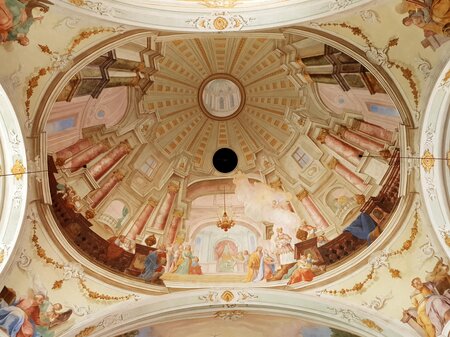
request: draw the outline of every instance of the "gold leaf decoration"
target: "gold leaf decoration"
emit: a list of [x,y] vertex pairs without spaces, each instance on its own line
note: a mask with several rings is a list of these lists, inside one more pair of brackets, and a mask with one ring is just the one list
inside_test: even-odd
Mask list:
[[74,336],[77,337],[86,337],[90,335],[95,331],[96,327],[97,326],[91,326],[84,329]]
[[52,288],[53,289],[60,289],[62,286],[64,282],[64,280],[56,280],[53,285]]
[[234,298],[234,296],[232,292],[228,290],[227,290],[222,293],[221,298],[226,302],[231,302]]
[[[36,253],[45,263],[50,265],[57,269],[63,270],[64,264],[60,263],[56,261],[52,258],[47,256],[45,249],[39,244],[39,238],[37,234],[37,220],[29,216],[27,218],[31,221],[32,225],[32,243],[36,251]],[[83,290],[83,294],[85,294],[90,298],[98,300],[109,301],[119,301],[128,300],[132,298],[137,299],[137,296],[133,294],[122,296],[113,296],[96,292],[92,290],[87,286],[85,280],[81,277],[77,278],[80,288]],[[63,287],[64,280],[56,280],[53,284],[52,289],[59,289]]]
[[26,170],[21,160],[16,159],[16,160],[12,168],[11,169],[11,173],[15,176],[16,180],[18,180],[22,179],[23,175],[25,174]]
[[365,325],[371,329],[382,333],[383,329],[373,321],[369,319],[362,319],[361,322]]
[[421,158],[421,164],[424,169],[427,173],[430,173],[431,169],[433,168],[435,163],[435,159],[432,153],[427,149],[424,153]]
[[394,278],[401,278],[401,275],[399,270],[398,269],[390,268],[389,271],[393,279]]

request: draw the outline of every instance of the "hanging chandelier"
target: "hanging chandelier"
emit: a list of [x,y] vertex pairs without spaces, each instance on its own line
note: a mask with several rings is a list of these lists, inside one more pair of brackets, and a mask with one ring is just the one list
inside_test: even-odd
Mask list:
[[232,227],[236,224],[235,223],[232,218],[228,216],[226,209],[226,208],[225,187],[224,185],[224,208],[223,213],[222,215],[217,222],[217,227],[218,227],[222,229],[226,232]]

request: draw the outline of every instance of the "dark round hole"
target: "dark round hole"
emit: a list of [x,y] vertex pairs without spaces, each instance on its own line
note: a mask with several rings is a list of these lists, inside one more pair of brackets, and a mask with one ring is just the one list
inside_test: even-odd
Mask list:
[[228,173],[232,171],[236,168],[238,162],[238,158],[235,152],[232,150],[228,148],[222,148],[218,150],[214,153],[213,160],[213,164],[216,170],[217,170],[222,173]]

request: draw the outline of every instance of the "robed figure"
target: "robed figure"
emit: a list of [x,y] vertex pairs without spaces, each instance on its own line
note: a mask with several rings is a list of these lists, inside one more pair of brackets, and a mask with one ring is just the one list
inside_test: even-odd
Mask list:
[[255,252],[254,252],[249,256],[248,263],[248,270],[247,275],[245,279],[245,282],[251,282],[255,280],[258,275],[262,256],[262,252],[263,248],[260,246],[258,246]]
[[153,282],[157,280],[164,272],[164,266],[166,263],[166,253],[163,251],[158,249],[158,250],[150,252],[147,256],[144,263],[145,269],[139,277],[143,279],[148,282]]

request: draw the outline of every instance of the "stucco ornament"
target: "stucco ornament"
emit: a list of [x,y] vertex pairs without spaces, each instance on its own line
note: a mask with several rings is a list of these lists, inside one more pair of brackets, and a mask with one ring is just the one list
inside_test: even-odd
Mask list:
[[436,252],[432,242],[429,236],[428,235],[426,236],[427,240],[425,243],[420,246],[420,249],[422,253],[425,257],[425,260],[429,260],[428,259],[433,257],[436,256]]
[[380,48],[376,48],[375,46],[371,45],[367,47],[366,47],[364,51],[365,51],[366,55],[369,59],[371,61],[377,65],[385,67],[390,68],[392,67],[392,63],[390,62],[388,54],[389,48],[390,47],[386,47],[382,49]]
[[125,314],[113,314],[106,317],[97,324],[97,328],[104,328],[109,327],[120,324],[122,322],[127,319],[127,315]]
[[68,280],[73,278],[78,279],[84,279],[85,277],[84,271],[80,264],[76,263],[66,263],[63,268],[63,278],[64,280]]
[[186,21],[186,23],[200,30],[219,31],[239,31],[248,24],[255,19],[250,17],[245,17],[241,15],[237,14],[233,14],[228,12],[219,12],[211,15],[206,16],[202,16],[192,19]]
[[229,310],[225,310],[223,311],[219,311],[214,314],[214,317],[217,318],[224,320],[228,320],[235,321],[243,318],[244,316],[244,312],[241,310],[235,310],[227,311]]
[[374,256],[370,261],[369,263],[376,269],[383,267],[389,268],[389,252],[388,250],[384,250],[379,253],[379,254]]
[[73,314],[81,317],[86,316],[91,314],[91,310],[90,306],[79,306],[75,304],[65,304],[65,306],[72,309]]
[[21,73],[22,68],[22,64],[19,64],[15,71],[10,74],[9,79],[14,88],[18,88],[18,87],[22,86],[23,82],[23,76]]
[[51,59],[50,61],[51,63],[51,69],[50,71],[54,73],[59,72],[63,72],[69,69],[73,66],[73,55],[70,53],[64,53],[62,54],[58,52],[54,52],[50,55]]
[[436,191],[436,185],[434,184],[434,180],[432,176],[427,175],[427,176],[424,177],[425,185],[425,189],[429,198],[431,201],[435,200],[437,196]]
[[375,310],[380,310],[384,307],[388,300],[393,298],[392,293],[393,292],[389,292],[389,293],[383,296],[376,296],[374,299],[367,302],[367,301],[362,302],[362,306]]
[[379,23],[381,22],[379,14],[373,10],[364,10],[360,12],[360,15],[363,21],[370,23]]
[[76,27],[81,20],[81,18],[77,17],[67,16],[57,22],[53,27],[55,29],[59,29],[65,27],[71,29],[77,28]]
[[17,267],[23,271],[27,271],[26,272],[30,271],[30,266],[32,262],[32,258],[28,255],[26,249],[22,249],[19,256],[18,257],[16,263]]
[[337,10],[344,9],[352,4],[353,1],[351,0],[334,0],[330,2],[329,6],[331,10]]
[[106,16],[111,17],[113,16],[114,9],[105,5],[101,2],[89,1],[90,0],[86,1],[83,1],[83,6],[81,7],[84,7],[102,16]]
[[336,316],[338,316],[349,323],[354,322],[358,322],[363,325],[373,330],[378,332],[382,332],[383,330],[377,323],[370,319],[366,318],[362,318],[349,309],[336,308],[332,307],[330,307],[326,308]]
[[423,75],[424,79],[427,79],[430,75],[432,68],[432,67],[431,63],[427,60],[419,56],[415,58],[415,65],[419,72]]
[[9,244],[6,244],[2,242],[0,244],[0,264],[2,264],[5,260],[5,259],[8,255],[11,247],[10,246]]
[[207,294],[199,296],[199,300],[203,301],[206,303],[218,303],[227,304],[240,303],[238,304],[246,303],[250,301],[258,298],[258,296],[253,293],[246,290],[226,289],[222,290],[214,291],[209,291]]

